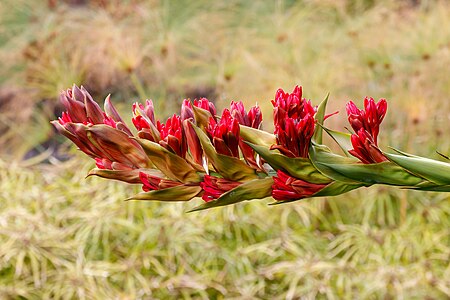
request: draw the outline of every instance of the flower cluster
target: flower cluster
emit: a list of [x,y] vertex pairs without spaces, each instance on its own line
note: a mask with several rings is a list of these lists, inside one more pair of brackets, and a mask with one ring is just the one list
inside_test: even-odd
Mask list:
[[[317,108],[312,106],[311,101],[302,98],[302,87],[296,86],[291,94],[285,92],[281,89],[278,90],[272,103],[274,107],[274,125],[277,144],[271,146],[271,149],[277,149],[283,154],[291,158],[307,158],[311,141],[315,130],[315,122],[314,118]],[[272,197],[277,200],[291,200],[304,198],[312,195],[321,189],[326,185],[318,185],[302,180],[290,176],[281,170],[277,170],[277,174],[274,178]]]
[[[375,184],[386,184],[421,190],[450,191],[450,164],[405,154],[401,155],[382,152],[378,145],[378,134],[387,110],[387,103],[383,98],[377,103],[371,98],[364,99],[364,109],[360,109],[351,101],[346,105],[347,116],[354,133],[350,135],[333,131],[324,127],[326,99],[317,107],[302,97],[302,87],[296,86],[291,94],[278,89],[273,101],[274,134],[261,131],[262,118],[261,109],[257,105],[247,111],[242,102],[231,101],[231,106],[218,115],[214,104],[205,98],[183,101],[180,114],[174,114],[163,123],[156,118],[153,102],[147,99],[144,103],[134,103],[132,107],[132,122],[137,132],[135,136],[122,119],[107,96],[103,111],[85,89],[74,86],[61,94],[61,101],[66,109],[60,118],[52,123],[58,131],[77,145],[79,149],[95,160],[96,167],[88,174],[142,185],[143,192],[129,198],[139,200],[186,201],[200,196],[205,202],[195,210],[236,203],[241,201],[271,197],[279,203],[311,197],[330,196],[338,195],[360,187]],[[354,159],[335,154],[322,143],[322,128],[348,153],[362,161],[355,163]],[[346,149],[349,142],[354,147],[350,150]]]
[[373,98],[364,98],[364,110],[358,109],[356,105],[351,101],[347,104],[346,108],[349,122],[355,133],[351,137],[351,142],[354,148],[348,152],[366,164],[377,163],[387,161],[387,159],[379,149],[377,141],[380,125],[383,120],[387,110],[387,103],[385,99],[382,99],[376,104]]
[[[139,169],[148,167],[150,162],[141,146],[129,137],[133,135],[130,130],[123,121],[110,101],[109,95],[105,100],[105,113],[92,98],[91,96],[83,87],[78,88],[75,84],[72,88],[61,93],[60,99],[66,110],[58,120],[51,122],[59,132],[71,140],[81,150],[95,160],[98,169],[118,170],[118,171]],[[133,176],[127,176],[114,179],[123,180],[132,183],[138,182],[137,173]]]
[[316,112],[316,108],[312,106],[311,101],[302,98],[302,87],[296,86],[291,94],[284,92],[281,88],[277,92],[275,98],[272,102],[274,109],[274,131],[278,143],[271,148],[280,150],[280,152],[289,157],[307,157],[309,147],[315,128],[314,116]]

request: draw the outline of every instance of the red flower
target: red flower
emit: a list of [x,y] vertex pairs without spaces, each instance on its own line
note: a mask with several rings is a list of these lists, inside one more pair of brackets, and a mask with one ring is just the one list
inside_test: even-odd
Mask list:
[[237,119],[238,123],[242,125],[258,129],[259,128],[262,121],[262,116],[260,108],[257,106],[252,107],[248,113],[245,111],[245,107],[241,101],[238,102],[232,101],[230,107],[231,114],[233,118]]
[[60,100],[66,109],[66,114],[69,118],[70,122],[88,124],[103,124],[104,114],[101,109],[84,87],[79,88],[74,84],[72,88],[62,92],[60,96]]
[[200,185],[204,192],[202,198],[206,202],[214,200],[220,197],[224,193],[240,185],[240,182],[231,181],[223,178],[220,178],[208,175],[204,175],[204,181],[200,183]]
[[277,140],[277,145],[273,145],[270,149],[277,149],[283,154],[290,157],[307,157],[310,143],[314,133],[315,125],[314,115],[317,109],[312,106],[311,102],[301,98],[302,96],[302,88],[297,85],[291,94],[284,92],[281,88],[277,92],[275,98],[272,102],[274,106],[274,122],[275,128],[274,132]]
[[89,156],[95,159],[97,167],[101,169],[120,170],[130,170],[148,166],[148,158],[140,145],[135,141],[131,139],[132,133],[123,121],[110,101],[109,96],[105,99],[105,113],[83,87],[79,88],[75,84],[73,88],[62,92],[60,98],[67,111],[63,112],[60,118],[52,123],[60,133],[67,137]]
[[286,174],[282,171],[278,169],[277,174],[278,175],[273,177],[274,183],[272,186],[272,197],[276,200],[296,200],[308,197],[316,193],[325,187],[328,184],[315,184],[292,177]]
[[351,101],[347,102],[346,108],[349,122],[352,127],[356,133],[362,128],[369,133],[372,138],[376,146],[377,144],[377,139],[379,131],[379,127],[381,123],[385,116],[387,109],[387,103],[385,99],[380,99],[378,103],[375,103],[374,99],[366,97],[364,100],[364,110],[358,109],[356,105]]
[[154,111],[154,106],[152,100],[146,100],[145,107],[143,104],[135,103],[133,105],[133,115],[132,122],[139,131],[138,136],[141,138],[149,140],[158,143],[165,148],[181,157],[185,158],[187,150],[187,144],[180,116],[174,114],[173,116],[167,119],[166,124],[155,120]]
[[275,130],[277,145],[273,145],[270,149],[278,149],[283,154],[289,157],[308,157],[308,151],[311,140],[314,133],[315,125],[314,119],[311,115],[307,115],[305,118],[298,120],[290,118],[287,118],[278,125]]
[[[196,134],[191,122],[195,121],[194,114],[191,104],[189,100],[185,99],[182,104],[181,113],[181,117],[189,151],[190,155],[192,156],[193,160],[197,165],[202,166],[203,162],[203,150],[201,146],[200,141]],[[216,110],[214,104],[210,102],[205,98],[201,98],[200,100],[194,99],[194,106],[207,110],[210,114],[210,115],[215,121]]]
[[136,128],[139,131],[145,128],[145,129],[149,129],[151,124],[155,125],[154,106],[152,100],[146,100],[145,106],[142,104],[137,102],[132,105],[132,109],[133,115],[132,121]]
[[181,157],[185,158],[187,150],[187,145],[183,130],[180,116],[174,114],[173,116],[169,118],[165,124],[161,123],[157,120],[157,128],[160,134],[160,138],[159,143],[160,145]]
[[351,136],[351,141],[354,149],[350,150],[349,149],[349,153],[361,160],[364,164],[379,163],[387,160],[387,158],[385,157],[377,146],[370,133],[361,128],[357,133]]
[[109,95],[105,100],[105,107],[106,113],[102,110],[98,104],[94,101],[92,97],[84,87],[78,88],[75,84],[72,88],[62,92],[59,99],[66,109],[62,114],[58,121],[63,126],[68,123],[80,123],[85,125],[104,124],[111,126],[111,127],[119,129],[131,136],[132,133],[123,121],[110,101]]
[[164,179],[158,177],[153,175],[148,174],[143,172],[139,172],[139,177],[143,185],[142,188],[145,192],[148,192],[154,190],[159,190],[173,187],[178,186],[183,184],[180,182]]
[[198,100],[196,98],[194,101],[194,106],[201,108],[210,112],[211,115],[215,118],[216,114],[217,115],[215,106],[214,105],[214,104],[207,99],[206,98],[202,98]]
[[300,119],[305,118],[308,114],[312,116],[316,113],[316,108],[311,105],[311,101],[306,101],[306,99],[302,98],[302,87],[296,86],[291,94],[285,92],[281,89],[278,90],[275,96],[275,99],[271,101],[274,107],[274,123],[275,127],[282,122],[287,118]]
[[376,104],[373,98],[365,98],[364,103],[364,110],[358,109],[356,105],[351,101],[347,104],[346,108],[348,116],[348,120],[355,132],[351,137],[353,148],[349,153],[361,160],[364,164],[377,163],[387,161],[387,159],[378,148],[377,138],[379,131],[379,127],[387,111],[387,103],[385,99],[382,99]]
[[235,157],[239,158],[239,138],[240,130],[238,121],[232,117],[230,111],[227,109],[225,109],[219,122],[216,122],[211,116],[208,126],[207,131],[214,146],[217,152],[224,155]]
[[[259,129],[262,121],[262,114],[260,108],[257,106],[252,107],[247,114],[242,102],[236,102],[232,101],[231,104],[230,109],[232,117],[237,120],[239,124],[250,127],[254,128]],[[243,156],[246,162],[252,167],[256,169],[261,169],[255,158],[255,151],[248,145],[244,142],[242,138],[239,138],[239,146],[241,150]]]
[[[194,112],[192,108],[191,101],[187,99],[184,99],[182,104],[181,113],[181,117],[183,121],[186,120],[194,121],[202,123],[202,122],[207,123],[210,117],[211,117],[215,120],[217,120],[216,115],[216,109],[213,103],[209,101],[209,100],[205,98],[201,98],[200,100],[195,99],[193,102],[194,106],[202,109],[206,111],[206,114],[202,115],[204,120],[199,119],[201,120],[196,120],[195,117]],[[199,126],[203,124],[197,124]]]

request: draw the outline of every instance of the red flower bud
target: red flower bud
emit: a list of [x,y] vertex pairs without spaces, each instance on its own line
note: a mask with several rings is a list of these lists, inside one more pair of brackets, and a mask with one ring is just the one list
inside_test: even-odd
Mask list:
[[109,95],[105,100],[105,106],[106,114],[93,99],[84,87],[78,88],[75,84],[72,88],[62,92],[60,96],[61,103],[64,105],[67,111],[62,113],[62,117],[59,119],[59,123],[64,126],[68,123],[78,123],[86,125],[104,124],[123,131],[132,137],[132,133],[123,121],[112,104]]
[[74,123],[93,124],[103,124],[104,114],[99,105],[94,101],[92,97],[87,91],[84,87],[79,88],[74,84],[72,88],[62,92],[60,96],[60,100],[66,109],[66,113]]
[[374,99],[366,97],[364,101],[364,110],[358,109],[356,105],[351,101],[347,104],[346,108],[349,122],[356,134],[352,134],[351,139],[353,149],[348,152],[366,164],[383,162],[387,160],[378,147],[377,139],[380,125],[385,116],[387,109],[387,103],[385,99],[380,99],[379,103],[375,103]]
[[187,145],[182,126],[180,116],[174,114],[174,115],[167,120],[166,124],[161,123],[157,120],[157,128],[160,133],[160,139],[159,144],[179,156],[185,158],[187,150]]
[[309,146],[315,129],[315,122],[313,116],[308,114],[302,119],[287,118],[284,120],[280,120],[280,123],[276,126],[275,131],[277,141],[277,145],[273,145],[270,149],[278,149],[283,154],[290,157],[308,157]]
[[222,178],[220,178],[208,175],[204,175],[204,181],[200,183],[200,185],[204,192],[202,199],[206,202],[214,200],[220,197],[224,193],[240,185],[240,182],[232,181]]
[[[260,108],[257,106],[252,107],[248,113],[245,110],[244,106],[242,102],[236,102],[232,101],[231,104],[230,109],[232,117],[237,120],[239,124],[250,127],[254,128],[259,129],[262,121],[262,114]],[[255,151],[248,145],[244,142],[242,138],[239,138],[239,146],[241,150],[243,156],[246,162],[252,167],[256,169],[260,169],[261,168],[258,164],[255,158]]]
[[296,200],[308,197],[316,193],[325,187],[328,184],[315,184],[302,180],[292,177],[280,170],[277,170],[277,176],[273,176],[274,183],[272,186],[272,197],[276,200]]
[[214,119],[216,115],[217,115],[215,106],[214,105],[214,104],[207,99],[206,98],[202,98],[198,100],[196,98],[194,101],[194,106],[201,108],[210,112]]
[[[183,126],[186,137],[189,152],[193,160],[198,166],[202,166],[203,162],[203,150],[199,139],[196,134],[194,129],[190,121],[195,122],[195,115],[191,103],[188,99],[184,99],[182,104],[181,113],[181,119],[183,122]],[[205,124],[209,117],[214,119],[215,122],[216,118],[216,110],[214,104],[204,97],[198,100],[196,98],[193,102],[194,106],[201,108],[209,112],[210,117],[206,113],[205,120]]]
[[252,107],[248,113],[246,112],[243,104],[241,101],[237,102],[232,101],[230,107],[230,111],[233,118],[237,119],[238,123],[242,125],[258,129],[259,128],[262,121],[262,116],[260,108],[257,106]]
[[135,126],[137,130],[141,130],[144,128],[150,128],[150,123],[154,124],[155,126],[154,106],[152,100],[146,100],[146,102],[145,106],[142,104],[137,102],[132,105],[132,109],[133,115],[132,121]]
[[291,94],[285,92],[281,89],[278,90],[275,96],[275,99],[271,101],[274,107],[274,122],[275,128],[283,120],[287,118],[299,119],[303,118],[308,114],[314,116],[317,109],[311,105],[311,101],[306,101],[306,99],[302,98],[302,87],[296,86]]
[[184,99],[182,103],[181,112],[180,116],[183,121],[186,120],[191,119],[189,120],[194,120],[194,113],[192,109],[191,103],[188,99]]
[[240,130],[238,121],[232,117],[230,111],[227,109],[225,109],[219,122],[216,122],[211,116],[208,126],[207,131],[217,152],[224,155],[235,157],[239,158],[239,138]]
[[314,133],[315,125],[314,115],[316,112],[317,108],[313,107],[310,101],[306,101],[302,96],[302,87],[296,86],[291,94],[284,92],[281,88],[277,92],[275,98],[272,102],[274,106],[274,122],[275,128],[274,132],[277,139],[277,145],[273,145],[270,149],[277,149],[283,154],[290,157],[307,157],[310,143]]
[[385,99],[380,99],[379,103],[375,103],[374,99],[366,97],[364,100],[364,110],[358,109],[356,105],[351,101],[347,102],[346,108],[349,122],[352,127],[356,133],[362,128],[370,134],[376,146],[377,144],[377,139],[379,131],[379,127],[385,116],[387,109],[387,103]]
[[142,188],[145,192],[148,192],[154,190],[159,190],[173,187],[178,186],[183,184],[180,182],[165,179],[152,175],[143,172],[139,172],[139,177],[143,185]]
[[351,137],[351,142],[354,149],[350,150],[349,149],[349,153],[361,160],[364,164],[379,163],[385,161],[387,161],[387,159],[382,153],[375,143],[369,132],[367,132],[362,128],[358,131],[357,135],[353,134]]

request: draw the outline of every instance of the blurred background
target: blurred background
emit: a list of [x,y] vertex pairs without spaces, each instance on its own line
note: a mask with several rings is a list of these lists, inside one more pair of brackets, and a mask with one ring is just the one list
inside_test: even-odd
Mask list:
[[303,85],[304,96],[317,104],[330,92],[329,112],[340,110],[339,114],[328,121],[329,127],[342,131],[346,125],[345,103],[350,99],[361,105],[365,96],[388,99],[389,109],[380,134],[380,144],[436,159],[440,158],[436,151],[450,155],[450,2],[442,0],[366,0],[232,1],[74,0],[1,0],[0,8],[0,299],[300,299],[448,299],[450,295],[450,196],[445,194],[405,191],[383,187],[373,187],[332,198],[314,199],[267,208],[270,199],[189,214],[184,212],[198,203],[176,204],[122,201],[139,188],[96,178],[84,178],[93,163],[65,139],[56,135],[49,122],[61,114],[58,93],[74,84],[84,85],[99,103],[109,94],[127,121],[131,118],[131,103],[153,98],[160,120],[175,113],[184,98],[208,97],[220,109],[228,106],[231,100],[241,100],[249,107],[257,102],[263,110],[264,130],[272,130],[272,108],[270,102],[279,86],[290,92],[296,84]]

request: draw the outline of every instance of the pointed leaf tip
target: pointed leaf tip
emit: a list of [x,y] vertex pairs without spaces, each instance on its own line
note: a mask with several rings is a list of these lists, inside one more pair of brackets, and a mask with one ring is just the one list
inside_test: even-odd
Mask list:
[[[314,117],[314,120],[315,118],[317,124],[323,125],[324,121],[326,108],[330,93],[327,93],[326,97],[324,99],[319,105],[316,113]],[[320,144],[322,144],[322,142],[323,130],[321,126],[316,126],[315,131],[313,136],[313,140]]]

